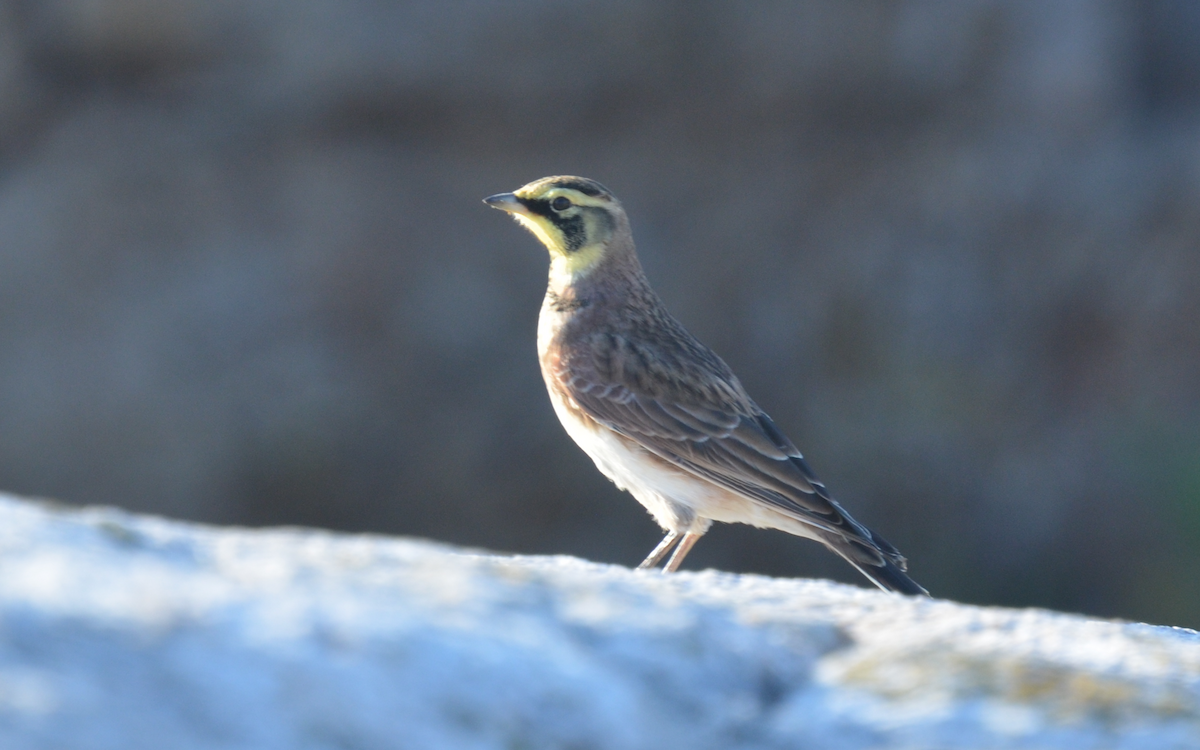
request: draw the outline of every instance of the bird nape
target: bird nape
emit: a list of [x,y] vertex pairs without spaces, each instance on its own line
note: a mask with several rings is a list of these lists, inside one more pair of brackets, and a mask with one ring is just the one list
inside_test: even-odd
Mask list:
[[595,181],[576,176],[552,176],[485,199],[487,205],[508,212],[543,243],[551,255],[549,282],[539,318],[538,349],[541,368],[554,409],[567,432],[617,486],[630,492],[651,514],[667,534],[639,567],[654,567],[667,558],[664,570],[673,572],[714,521],[777,529],[824,543],[882,589],[911,595],[928,593],[906,574],[906,559],[880,536],[853,519],[829,494],[797,449],[747,393],[725,362],[683,328],[667,311],[648,283],[637,257],[628,218],[613,193]]

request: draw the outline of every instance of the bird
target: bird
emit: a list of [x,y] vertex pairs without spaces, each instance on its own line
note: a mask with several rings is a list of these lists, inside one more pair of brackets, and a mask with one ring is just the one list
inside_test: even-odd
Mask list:
[[693,546],[715,521],[775,529],[820,542],[885,591],[928,596],[928,592],[907,575],[907,560],[888,542],[849,515],[820,482],[801,453],[751,397],[727,364],[672,317],[651,287],[638,258],[627,213],[611,191],[592,179],[560,175],[538,179],[510,192],[483,198],[486,205],[506,212],[544,244],[550,255],[549,277],[537,327],[538,358],[552,406],[567,433],[617,487],[633,494],[666,533],[638,568],[655,568],[665,559],[664,572],[676,571]]

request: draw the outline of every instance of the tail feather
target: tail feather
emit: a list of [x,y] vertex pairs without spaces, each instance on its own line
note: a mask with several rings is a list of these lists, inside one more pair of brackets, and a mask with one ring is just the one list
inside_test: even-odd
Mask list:
[[929,596],[929,592],[917,583],[896,565],[890,561],[884,560],[881,565],[874,566],[854,561],[847,557],[848,561],[865,576],[883,590],[908,595],[918,595]]
[[846,560],[865,576],[883,590],[908,595],[920,595],[929,596],[929,592],[907,575],[905,558],[891,545],[875,533],[868,530],[869,539],[827,535],[822,540],[826,546]]

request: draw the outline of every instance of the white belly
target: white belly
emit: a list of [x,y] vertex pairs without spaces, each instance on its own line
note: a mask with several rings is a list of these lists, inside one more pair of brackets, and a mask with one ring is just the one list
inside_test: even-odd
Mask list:
[[709,527],[712,516],[705,513],[714,503],[717,494],[727,494],[718,487],[663,464],[661,460],[639,448],[632,448],[620,437],[604,427],[596,428],[579,420],[555,393],[551,392],[551,401],[559,418],[569,435],[594,461],[598,469],[621,489],[629,491],[651,514],[663,529],[683,533],[702,533]]

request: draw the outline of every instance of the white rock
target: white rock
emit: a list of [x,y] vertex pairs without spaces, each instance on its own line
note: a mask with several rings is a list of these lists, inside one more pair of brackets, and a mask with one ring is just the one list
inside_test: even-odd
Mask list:
[[284,748],[641,748],[659,750],[691,748],[1200,748],[1200,637],[1192,631],[907,598],[819,581],[781,580],[707,572],[667,576],[559,557],[506,557],[454,549],[426,542],[295,529],[216,529],[104,509],[71,510],[0,496],[0,747],[93,749]]

